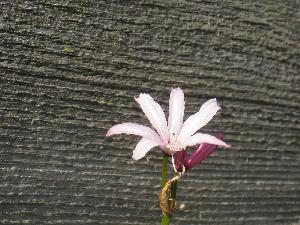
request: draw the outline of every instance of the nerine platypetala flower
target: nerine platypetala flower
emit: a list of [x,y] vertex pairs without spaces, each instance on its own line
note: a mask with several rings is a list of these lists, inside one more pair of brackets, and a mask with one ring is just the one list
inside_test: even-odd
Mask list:
[[176,152],[183,150],[188,146],[193,146],[198,144],[205,143],[228,147],[226,143],[211,135],[200,133],[196,133],[199,129],[206,125],[213,117],[220,108],[217,103],[216,99],[211,99],[204,103],[198,112],[191,116],[183,123],[184,112],[185,104],[183,91],[179,87],[171,90],[169,102],[169,112],[168,123],[164,113],[160,105],[156,102],[153,99],[149,94],[140,94],[138,98],[134,98],[140,106],[156,132],[149,127],[133,123],[126,123],[118,124],[110,128],[105,136],[110,136],[120,134],[133,134],[143,137],[138,143],[133,153],[133,159],[138,160],[145,156],[148,151],[157,146],[159,146],[165,153],[172,155]]

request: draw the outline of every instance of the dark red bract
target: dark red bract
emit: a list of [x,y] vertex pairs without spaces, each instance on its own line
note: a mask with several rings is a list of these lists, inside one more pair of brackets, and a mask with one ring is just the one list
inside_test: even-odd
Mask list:
[[[216,145],[204,143],[199,146],[197,150],[196,150],[192,153],[193,154],[187,155],[187,150],[185,149],[176,153],[175,156],[175,163],[176,169],[178,172],[182,172],[183,165],[184,166],[186,171],[194,167],[199,164],[212,153],[215,151],[218,146]],[[217,133],[213,136],[221,140],[223,139],[223,135],[221,133]]]

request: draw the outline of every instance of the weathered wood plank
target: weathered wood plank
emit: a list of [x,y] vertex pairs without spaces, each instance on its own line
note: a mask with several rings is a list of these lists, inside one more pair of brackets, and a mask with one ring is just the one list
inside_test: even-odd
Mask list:
[[221,113],[204,129],[209,132],[223,131],[227,142],[233,144],[231,149],[218,151],[199,167],[192,170],[179,183],[178,199],[186,204],[187,209],[177,214],[173,224],[254,224],[299,224],[300,208],[300,122],[300,59],[299,1],[180,1],[93,1],[19,1],[1,1],[0,36],[0,204],[0,224],[158,224],[157,218],[160,214],[157,197],[160,187],[160,151],[154,151],[145,159],[136,162],[130,159],[137,139],[122,136],[109,139],[104,137],[105,132],[112,124],[128,121],[148,123],[132,97],[142,92],[151,93],[167,109],[169,90],[170,86],[181,86],[186,93],[187,115],[194,113],[203,102],[212,97],[217,97],[222,106]]

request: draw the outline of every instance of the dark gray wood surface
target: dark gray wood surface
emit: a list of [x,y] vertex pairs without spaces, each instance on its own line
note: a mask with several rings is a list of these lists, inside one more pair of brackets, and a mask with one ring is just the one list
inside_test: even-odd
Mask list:
[[105,1],[93,0],[55,1],[17,1],[0,1],[1,14],[0,21],[0,224],[152,224],[158,224],[160,213],[156,196],[160,189],[160,152],[157,148],[140,161],[132,161],[131,156],[138,138],[125,136],[105,138],[105,131],[114,124],[129,121],[150,124],[132,98],[142,92],[150,93],[167,111],[170,87],[180,86],[185,91],[187,116],[196,112],[202,103],[216,96],[223,109],[203,131],[210,133],[223,131],[225,141],[231,144],[232,148],[218,150],[200,166],[190,171],[179,183],[178,200],[186,204],[186,210],[176,214],[173,224],[192,225],[205,224],[228,225],[292,225],[299,224],[300,212],[300,79],[299,75],[300,61],[300,13],[299,1],[210,1]]

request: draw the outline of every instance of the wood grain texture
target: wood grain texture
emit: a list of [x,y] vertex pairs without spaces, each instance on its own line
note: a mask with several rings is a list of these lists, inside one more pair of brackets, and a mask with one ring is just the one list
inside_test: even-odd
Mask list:
[[17,0],[13,1],[1,1],[0,36],[0,224],[158,224],[159,211],[157,196],[160,189],[160,152],[157,148],[143,160],[133,161],[130,157],[138,139],[125,136],[104,138],[105,131],[113,124],[129,121],[150,124],[132,98],[142,92],[149,93],[167,109],[170,86],[181,86],[186,93],[186,115],[196,112],[201,104],[209,98],[217,97],[223,109],[204,130],[210,133],[221,131],[233,148],[216,152],[200,166],[190,171],[178,184],[178,200],[186,204],[186,210],[175,215],[173,224],[190,225],[207,224],[224,225],[290,225],[299,223],[300,211],[300,76],[300,14],[299,1],[253,1],[195,1],[174,0],[170,1],[101,1],[97,0],[41,1]]

